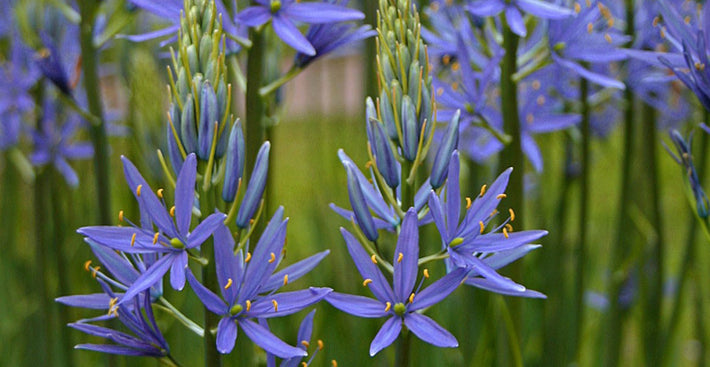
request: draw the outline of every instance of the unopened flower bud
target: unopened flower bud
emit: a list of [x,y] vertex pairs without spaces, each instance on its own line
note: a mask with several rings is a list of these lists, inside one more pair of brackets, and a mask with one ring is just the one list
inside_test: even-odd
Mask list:
[[433,162],[430,184],[434,189],[438,189],[445,181],[448,175],[448,167],[452,152],[457,148],[458,144],[459,130],[460,110],[457,110],[449,123],[436,155]]
[[415,108],[409,96],[405,95],[402,99],[400,121],[401,119],[402,131],[402,151],[404,158],[410,161],[414,161],[416,157],[419,138],[419,131]]
[[223,186],[222,197],[225,202],[234,202],[239,181],[242,177],[245,163],[245,142],[241,124],[238,119],[233,126],[230,134],[226,158],[224,182]]
[[246,228],[259,205],[266,185],[268,171],[270,144],[267,140],[261,147],[258,153],[257,157],[244,198],[240,206],[237,216],[236,223],[239,228]]
[[182,143],[187,154],[192,153],[197,151],[197,136],[194,101],[192,94],[188,94],[185,102],[181,116],[180,130]]
[[376,241],[379,235],[370,212],[363,193],[356,172],[357,168],[353,166],[350,162],[343,162],[347,172],[347,183],[349,196],[352,208],[358,225],[362,230],[366,237],[371,241]]
[[202,84],[202,87],[200,93],[200,109],[198,139],[198,149],[197,153],[199,158],[206,161],[209,160],[212,146],[212,142],[215,131],[215,123],[217,120],[218,105],[217,104],[217,98],[209,80],[205,80]]

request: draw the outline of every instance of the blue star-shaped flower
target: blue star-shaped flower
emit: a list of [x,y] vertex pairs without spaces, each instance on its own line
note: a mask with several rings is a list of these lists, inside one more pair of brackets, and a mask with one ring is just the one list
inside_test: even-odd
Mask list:
[[541,18],[550,19],[560,19],[565,18],[573,14],[572,10],[539,0],[477,0],[469,3],[465,8],[470,12],[475,15],[483,17],[497,15],[502,12],[505,12],[505,18],[511,30],[518,36],[525,37],[527,33],[524,20],[521,11],[528,13]]

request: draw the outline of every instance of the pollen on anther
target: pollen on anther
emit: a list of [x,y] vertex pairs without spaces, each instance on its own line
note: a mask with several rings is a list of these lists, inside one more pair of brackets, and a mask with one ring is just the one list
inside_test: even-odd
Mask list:
[[506,239],[509,238],[509,234],[508,233],[507,228],[504,227],[502,230],[503,234]]
[[247,263],[249,262],[252,256],[250,252],[247,252],[247,254],[245,258],[244,262]]
[[232,286],[233,282],[234,281],[230,278],[228,278],[226,285],[224,287],[225,290],[230,288]]
[[689,15],[684,18],[684,23],[687,25],[689,25],[691,21],[691,17]]
[[245,303],[247,313],[248,312],[250,311],[251,306],[251,302],[250,300],[246,300]]
[[484,184],[481,188],[480,190],[479,197],[481,197],[485,194],[487,186],[487,185]]
[[390,302],[386,302],[385,312],[388,312],[391,308],[391,304]]
[[370,259],[371,259],[371,261],[375,264],[377,264],[377,261],[376,256],[377,255],[373,254]]
[[153,240],[153,244],[156,244],[158,241],[159,236],[159,232],[156,232],[154,235]]
[[590,21],[587,25],[587,31],[590,35],[593,31],[593,25]]
[[92,262],[92,260],[87,260],[84,264],[84,269],[88,272],[90,269],[89,268]]
[[508,232],[512,232],[514,231],[512,225],[510,223],[506,223],[505,228],[506,228]]
[[479,221],[479,225],[480,229],[479,232],[481,234],[483,234],[483,233],[485,229],[485,223],[484,225],[483,221]]
[[139,184],[136,188],[136,195],[139,196],[141,195],[142,184]]
[[408,299],[408,300],[410,304],[413,303],[414,297],[415,297],[415,293],[411,293]]
[[288,284],[288,274],[285,274],[283,278],[283,284],[284,286]]
[[652,26],[655,27],[657,26],[660,21],[660,17],[658,16],[654,17],[654,18],[652,22]]
[[272,253],[274,252],[270,253],[270,259],[268,261],[269,263],[273,263],[276,259],[276,257],[274,253]]
[[399,263],[402,261],[403,257],[403,253],[400,252],[398,255],[397,260],[398,264]]
[[426,267],[423,271],[423,273],[424,277],[428,279],[429,277],[429,272],[427,268]]
[[336,360],[331,360],[331,363],[332,367],[337,367],[338,365]]
[[169,211],[170,216],[173,217],[175,216],[175,206],[172,206]]
[[272,299],[272,301],[271,301],[274,307],[274,311],[277,312],[278,310],[278,305],[277,301]]
[[498,195],[497,194],[496,199],[500,199],[499,200],[507,197],[508,196],[504,193],[502,193]]
[[305,348],[309,348],[310,344],[307,340],[303,340],[302,342],[301,340],[301,346],[302,344]]
[[612,43],[612,38],[609,33],[605,33],[604,37],[605,39],[608,43]]
[[135,243],[137,233],[133,233],[131,238],[131,242],[130,243],[131,247],[133,247]]
[[363,286],[365,286],[365,287],[369,285],[371,282],[372,284],[372,279],[368,279],[370,278],[366,279],[363,282]]
[[466,197],[466,209],[469,209],[471,207],[472,201],[470,197]]
[[161,189],[158,189],[156,193],[158,197],[158,198],[162,199],[163,197],[163,193],[164,189],[163,188],[159,188]]
[[92,269],[92,277],[95,278],[96,278],[97,274],[101,267],[99,266],[97,266]]
[[125,211],[121,210],[120,209],[118,217],[119,221],[119,222],[123,222],[124,218],[124,212]]
[[509,208],[510,220],[511,222],[515,220],[515,213],[512,208]]
[[308,367],[308,366],[307,362],[303,361],[304,362],[301,362],[300,366],[303,367]]
[[575,2],[574,6],[574,10],[577,14],[581,12],[581,7],[579,3]]
[[317,339],[318,349],[320,351],[324,349],[324,345],[323,341],[319,339],[318,341]]

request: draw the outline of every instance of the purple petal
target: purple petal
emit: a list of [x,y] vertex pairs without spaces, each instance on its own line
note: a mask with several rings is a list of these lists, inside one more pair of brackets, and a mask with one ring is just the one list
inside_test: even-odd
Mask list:
[[505,10],[505,15],[507,23],[512,32],[517,35],[521,37],[526,37],[526,29],[523,17],[517,8],[513,6],[508,6]]
[[367,297],[340,293],[336,292],[332,292],[324,299],[334,307],[342,311],[358,317],[371,318],[377,318],[382,317],[388,314],[385,310],[385,305],[381,302]]
[[[77,230],[77,233],[85,236],[97,244],[113,249],[129,253],[146,253],[167,252],[171,250],[162,246],[153,245],[153,236],[148,235],[143,231],[139,229],[130,227],[102,226],[92,226],[90,227],[83,227]],[[132,238],[135,233],[135,240],[132,245]]]
[[539,0],[516,0],[516,3],[519,8],[526,12],[541,18],[550,19],[561,19],[569,17],[573,14],[572,10]]
[[154,356],[158,357],[163,355],[157,348],[147,349],[139,349],[123,346],[118,345],[100,344],[80,344],[75,346],[75,349],[95,351],[103,353],[122,355],[135,356]]
[[553,60],[561,66],[573,71],[582,77],[592,82],[604,87],[616,88],[623,90],[625,89],[625,84],[613,78],[597,73],[591,71],[574,62],[560,58],[553,53],[552,56]]
[[522,133],[521,136],[521,147],[526,156],[530,161],[534,168],[536,172],[542,172],[543,166],[543,161],[542,154],[534,139],[528,133]]
[[226,219],[226,215],[222,213],[217,212],[210,215],[197,226],[195,228],[188,236],[188,243],[186,244],[186,248],[192,248],[196,247],[200,245],[221,226],[224,226],[224,220]]
[[330,249],[311,256],[287,267],[272,275],[267,282],[262,288],[262,292],[268,292],[280,288],[283,284],[284,276],[288,274],[288,281],[291,282],[298,279],[312,270],[316,266],[330,253]]
[[122,304],[127,301],[132,299],[139,293],[151,287],[162,278],[171,266],[176,256],[172,254],[167,254],[157,261],[149,268],[132,284],[117,304]]
[[372,281],[368,285],[374,296],[383,302],[395,300],[394,294],[388,282],[376,264],[374,264],[359,242],[346,230],[341,227],[341,232],[345,240],[348,251],[363,279],[371,279]]
[[484,0],[480,1],[474,2],[464,7],[471,13],[480,17],[494,16],[500,13],[505,7],[505,2],[502,0]]
[[133,42],[142,42],[174,34],[178,31],[180,25],[174,25],[165,28],[150,32],[140,34],[130,35],[118,35],[117,38],[121,38],[126,39]]
[[237,338],[237,332],[238,330],[236,320],[234,320],[229,317],[224,317],[219,321],[218,327],[216,341],[217,350],[222,354],[226,354],[230,353],[233,349]]
[[229,310],[227,305],[216,295],[211,291],[201,284],[194,276],[191,272],[187,272],[186,276],[189,283],[195,293],[202,302],[204,306],[212,312],[218,315],[222,315],[227,314]]
[[185,273],[187,269],[187,260],[188,262],[187,254],[184,250],[178,254],[171,255],[175,257],[170,270],[170,278],[171,286],[176,290],[180,291],[184,288],[185,282]]
[[300,32],[290,20],[282,16],[275,16],[272,21],[272,25],[275,32],[284,42],[298,51],[307,55],[312,56],[316,54],[316,52],[312,45],[308,42],[307,38],[300,33]]
[[466,241],[461,245],[455,248],[455,251],[460,253],[471,252],[492,252],[510,250],[537,240],[547,235],[549,232],[542,230],[527,230],[516,232],[508,233],[508,237],[501,233],[490,233],[478,236],[470,241]]
[[409,310],[414,311],[419,310],[435,304],[446,298],[450,294],[459,286],[466,276],[467,270],[460,268],[451,272],[430,285],[419,293],[415,295],[414,300],[410,306]]
[[[329,288],[318,288],[312,287],[308,289],[290,292],[278,293],[273,295],[261,297],[258,301],[253,301],[250,311],[246,312],[246,317],[251,317],[266,318],[279,317],[292,314],[301,310],[318,302],[328,295],[333,290]],[[274,305],[274,300],[276,303],[276,308]]]
[[59,297],[55,299],[55,301],[64,305],[74,307],[79,307],[83,308],[105,310],[109,309],[110,301],[112,297],[104,293],[94,293],[96,294],[76,295]]
[[474,277],[475,278],[470,278],[465,281],[466,284],[470,285],[489,291],[505,295],[532,298],[541,298],[543,299],[548,298],[543,294],[536,291],[527,289],[522,286],[521,290],[512,290],[506,286],[501,286],[496,282],[490,279]]
[[298,333],[297,339],[299,343],[303,341],[309,341],[311,340],[313,325],[313,321],[316,310],[314,309],[304,318],[300,325]]
[[405,315],[404,320],[405,325],[418,337],[424,341],[438,347],[446,347],[453,348],[458,347],[458,342],[453,335],[429,317],[416,313],[409,313]]
[[247,26],[252,27],[262,26],[261,25],[267,22],[271,19],[271,14],[269,10],[264,7],[260,6],[253,6],[245,9],[239,13],[236,17],[239,22]]
[[260,325],[250,320],[240,320],[240,325],[245,334],[256,344],[269,353],[273,354],[281,358],[288,358],[300,356],[306,356],[307,352],[299,348],[297,348],[287,344],[273,334],[267,329]]
[[182,235],[187,235],[191,219],[194,202],[194,196],[196,176],[196,157],[194,153],[190,153],[186,158],[178,175],[175,190],[175,215],[178,231]]
[[419,245],[419,236],[417,222],[417,212],[411,207],[407,212],[403,221],[395,251],[393,263],[394,269],[394,291],[397,301],[403,301],[407,299],[415,284],[418,271]]
[[383,349],[392,344],[397,337],[400,333],[402,325],[402,319],[398,316],[394,316],[389,318],[381,328],[371,343],[369,352],[371,357],[373,356]]
[[283,13],[289,18],[298,21],[311,24],[331,23],[365,19],[364,14],[360,11],[333,4],[323,3],[299,3],[295,2],[283,9]]
[[[234,302],[241,283],[241,272],[238,268],[238,262],[241,262],[234,253],[234,248],[235,242],[227,226],[219,226],[214,233],[214,244],[215,254],[214,252],[215,266],[219,285],[225,299],[229,302]],[[229,282],[230,278],[234,286],[226,287]]]

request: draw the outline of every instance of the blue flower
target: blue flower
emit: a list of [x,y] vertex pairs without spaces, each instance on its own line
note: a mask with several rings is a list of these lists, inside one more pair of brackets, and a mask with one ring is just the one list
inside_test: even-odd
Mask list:
[[[418,271],[419,247],[419,239],[417,219],[417,212],[411,208],[405,216],[394,254],[393,289],[378,267],[354,237],[347,230],[340,228],[349,252],[364,281],[363,285],[371,290],[376,299],[360,296],[333,292],[326,297],[326,301],[340,310],[359,317],[372,318],[389,317],[371,343],[369,352],[372,357],[393,342],[400,333],[403,324],[419,338],[426,342],[439,347],[457,347],[458,343],[455,337],[432,319],[418,312],[443,300],[457,288],[466,275],[466,269],[456,269],[420,291],[421,284],[414,290]],[[425,279],[429,271],[425,271]]]
[[281,259],[286,233],[287,220],[283,220],[283,207],[277,210],[264,231],[252,253],[247,252],[245,257],[242,251],[234,252],[234,239],[226,226],[220,226],[215,232],[215,264],[222,297],[218,296],[204,286],[189,272],[187,276],[190,285],[207,309],[222,317],[218,325],[216,342],[217,350],[221,353],[228,353],[232,351],[237,337],[238,324],[253,342],[268,352],[281,358],[288,358],[307,355],[305,350],[288,345],[273,334],[265,327],[252,320],[257,319],[279,317],[292,314],[318,302],[330,292],[329,288],[311,288],[292,292],[274,293],[277,289],[309,272],[327,255],[328,251],[319,253],[274,273]]
[[[314,316],[316,311],[314,309],[305,316],[300,325],[297,336],[297,347],[307,351],[311,343]],[[285,359],[281,362],[280,367],[297,367],[302,364],[302,357],[300,356]],[[305,363],[310,366],[318,351],[320,351],[323,346],[322,342],[319,339],[317,348]],[[267,367],[276,367],[276,362],[275,357],[272,353],[267,353]],[[268,327],[267,319],[259,319],[260,324],[266,327]]]
[[497,15],[502,12],[505,12],[505,18],[511,30],[519,36],[525,37],[527,32],[521,11],[528,13],[541,18],[550,19],[562,19],[570,16],[573,14],[572,10],[539,0],[477,0],[469,3],[465,8],[470,12],[475,15],[483,17]]
[[196,176],[196,158],[194,154],[189,154],[186,159],[178,175],[175,193],[175,205],[168,210],[162,197],[162,190],[158,190],[158,195],[154,193],[132,163],[126,158],[122,157],[126,179],[141,207],[142,212],[146,214],[158,230],[154,233],[150,231],[151,226],[141,228],[133,227],[97,226],[80,228],[78,232],[98,244],[126,253],[149,254],[160,255],[160,258],[141,274],[126,291],[119,304],[131,299],[140,292],[151,287],[157,282],[170,270],[170,282],[174,289],[181,290],[185,283],[185,273],[188,268],[188,251],[201,245],[223,222],[226,216],[217,212],[207,217],[190,232],[190,225],[195,195],[194,191]]
[[22,120],[24,115],[34,109],[34,101],[30,94],[30,89],[36,84],[39,74],[33,63],[28,62],[29,52],[21,42],[19,36],[15,36],[12,41],[9,59],[0,64],[0,150],[4,150],[14,146],[18,143],[22,129]]
[[465,268],[469,269],[466,284],[502,294],[527,297],[544,298],[543,294],[530,290],[506,277],[499,275],[496,270],[520,258],[540,246],[528,244],[546,235],[547,231],[540,230],[513,232],[509,222],[515,220],[514,211],[509,211],[510,216],[500,225],[485,233],[485,228],[490,227],[491,221],[496,217],[498,204],[504,197],[512,167],[503,172],[489,188],[483,188],[480,195],[472,201],[468,198],[463,220],[459,221],[462,212],[459,182],[459,171],[460,165],[458,152],[454,151],[450,160],[449,175],[445,189],[438,196],[432,190],[429,200],[430,213],[436,225],[442,241],[442,249],[448,252],[447,269]]
[[365,18],[362,12],[327,2],[319,3],[307,3],[294,0],[255,0],[257,5],[246,8],[237,15],[237,20],[250,27],[260,26],[271,20],[274,31],[284,42],[305,55],[312,56],[316,55],[316,48],[299,31],[294,22],[301,22],[311,24],[319,24],[359,20]]

